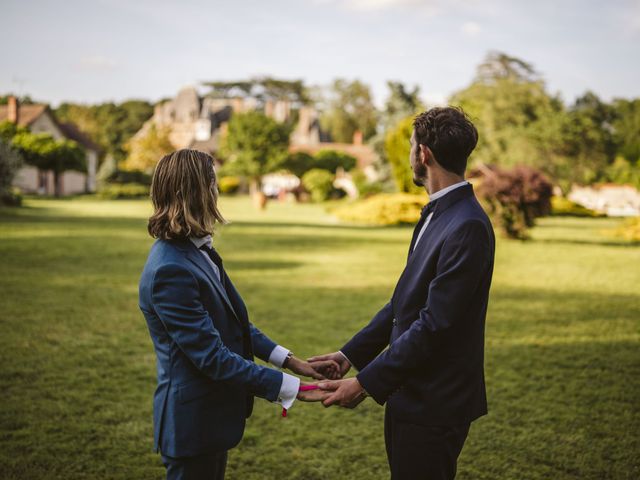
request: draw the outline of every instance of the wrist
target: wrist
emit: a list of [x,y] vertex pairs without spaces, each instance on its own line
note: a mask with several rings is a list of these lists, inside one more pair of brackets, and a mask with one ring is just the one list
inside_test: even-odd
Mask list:
[[294,357],[292,352],[290,351],[285,358],[282,365],[283,368],[291,369],[292,364],[296,361],[295,357]]

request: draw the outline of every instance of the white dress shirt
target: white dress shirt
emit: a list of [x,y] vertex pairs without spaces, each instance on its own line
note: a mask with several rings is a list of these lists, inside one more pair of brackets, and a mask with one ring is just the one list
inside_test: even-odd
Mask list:
[[[300,382],[299,378],[289,374],[282,372],[283,376],[283,380],[276,403],[282,404],[283,408],[290,409],[296,398],[299,390]],[[206,251],[200,250],[203,245],[211,246],[212,242],[211,234],[204,237],[189,237],[190,241],[196,246],[212,268],[216,277],[221,281],[220,271],[218,267],[212,260]],[[277,344],[270,354],[269,359],[269,363],[281,369],[290,352],[289,350]]]
[[[466,181],[462,181],[442,189],[434,193],[429,196],[429,201],[431,202],[443,197],[448,193],[458,188],[470,184]],[[419,233],[413,248],[414,251],[418,243],[422,237],[433,215],[432,211],[427,217]]]

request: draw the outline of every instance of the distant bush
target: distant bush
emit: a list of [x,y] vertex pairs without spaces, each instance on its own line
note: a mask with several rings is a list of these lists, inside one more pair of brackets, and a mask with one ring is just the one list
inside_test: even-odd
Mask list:
[[241,180],[239,177],[231,176],[225,176],[218,179],[218,189],[221,194],[233,194],[237,192],[241,184]]
[[311,169],[302,176],[302,183],[307,190],[311,193],[312,200],[316,202],[326,201],[333,189],[334,176],[330,171],[321,169]]
[[315,154],[314,159],[313,168],[327,170],[335,174],[338,168],[341,168],[347,171],[351,170],[356,167],[357,162],[356,158],[345,153],[333,150],[321,150]]
[[350,173],[353,182],[357,189],[360,196],[365,198],[374,195],[384,192],[384,185],[380,182],[370,182],[363,171],[358,169],[353,169]]
[[551,211],[552,215],[557,216],[591,217],[599,217],[604,215],[574,202],[564,197],[558,196],[553,196],[551,200]]
[[0,192],[0,205],[11,206],[21,206],[22,202],[22,194],[20,190],[16,188],[11,188]]
[[507,170],[494,166],[489,167],[485,166],[482,170],[473,170],[472,175],[480,178],[480,183],[477,191],[479,197],[494,220],[500,227],[505,235],[511,238],[523,239],[527,237],[527,229],[533,226],[537,217],[548,215],[551,211],[552,184],[539,170],[526,166],[520,166]]
[[116,183],[111,184],[104,184],[98,191],[98,196],[102,198],[109,199],[141,198],[149,196],[150,191],[149,186],[136,183],[126,183],[122,184]]
[[331,213],[335,215],[340,219],[345,221],[370,225],[385,225],[414,224],[419,220],[422,207],[428,202],[426,195],[399,193],[390,194],[386,193],[382,193],[350,204],[339,206],[333,209]]
[[623,225],[613,231],[614,236],[625,240],[634,243],[640,243],[640,217],[634,217],[636,218],[627,219]]
[[640,190],[640,165],[634,165],[623,157],[617,157],[613,163],[607,167],[606,176],[608,180],[614,183],[631,185]]

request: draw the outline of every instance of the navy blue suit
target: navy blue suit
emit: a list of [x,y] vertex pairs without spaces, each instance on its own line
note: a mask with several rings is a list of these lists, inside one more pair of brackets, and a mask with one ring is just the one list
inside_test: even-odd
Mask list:
[[246,307],[231,281],[222,269],[224,287],[200,251],[189,240],[173,241],[157,240],[152,247],[140,281],[139,292],[139,305],[146,319],[157,357],[157,374],[158,384],[153,401],[155,448],[167,457],[188,457],[225,452],[239,443],[243,433],[246,419],[251,413],[254,395],[272,401],[277,399],[282,382],[282,373],[253,363],[254,354],[265,362],[276,345],[249,322]]
[[[414,425],[413,431],[426,431],[423,427],[462,426],[487,413],[487,407],[483,367],[485,320],[494,261],[495,240],[491,223],[474,196],[472,185],[465,185],[446,194],[436,202],[432,218],[415,249],[409,252],[407,264],[398,281],[391,299],[360,332],[355,335],[341,350],[359,371],[357,378],[365,390],[380,404],[387,403],[386,415],[394,421]],[[393,441],[387,435],[387,443]]]

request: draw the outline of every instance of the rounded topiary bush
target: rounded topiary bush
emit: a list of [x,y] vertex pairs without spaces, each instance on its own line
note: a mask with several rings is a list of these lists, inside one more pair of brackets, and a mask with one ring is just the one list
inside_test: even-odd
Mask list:
[[316,202],[326,201],[333,189],[334,176],[329,170],[317,169],[314,168],[305,173],[302,178],[302,183],[307,190],[311,193],[312,200]]

